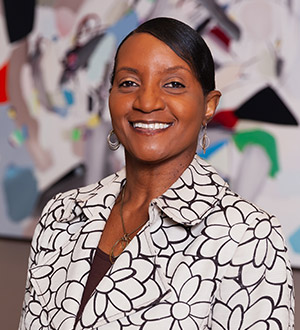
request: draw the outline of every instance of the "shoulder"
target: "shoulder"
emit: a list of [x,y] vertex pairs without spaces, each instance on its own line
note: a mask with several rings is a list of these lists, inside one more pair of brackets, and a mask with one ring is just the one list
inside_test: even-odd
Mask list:
[[[246,265],[243,269],[251,272],[251,267],[258,268],[263,272],[264,267],[270,268],[275,262],[275,256],[279,257],[276,261],[279,270],[284,272],[289,264],[286,254],[287,250],[281,226],[277,218],[253,204],[249,202],[227,188],[225,193],[216,205],[212,208],[210,212],[199,226],[203,229],[197,232],[197,228],[192,229],[192,233],[198,234],[198,254],[201,258],[206,257],[214,259],[219,266],[228,266],[237,277],[238,275],[240,266]],[[243,276],[246,278],[250,273]]]
[[[228,187],[227,187],[224,194],[217,205],[215,210],[211,213],[217,212],[215,213],[221,212],[228,223],[228,225],[232,227],[238,224],[244,224],[246,228],[251,228],[256,226],[261,223],[266,224],[267,222],[276,225],[280,226],[279,222],[275,216],[269,213],[255,204],[243,198],[238,194],[234,192]],[[263,225],[259,225],[262,230]]]
[[287,251],[281,225],[276,216],[266,211],[254,204],[244,199],[237,194],[230,191],[229,193],[225,194],[221,202],[222,207],[224,210],[224,214],[226,218],[231,224],[232,229],[230,233],[234,238],[235,228],[239,224],[243,223],[244,225],[239,238],[239,245],[247,248],[243,253],[247,250],[249,251],[258,249],[256,253],[263,253],[264,249],[269,249],[270,252],[273,249],[283,252]]
[[[87,220],[90,216],[88,205],[90,201],[101,199],[101,197],[108,195],[112,189],[117,190],[117,188],[120,184],[119,181],[122,180],[119,172],[109,176],[98,182],[87,186],[60,193],[54,196],[45,206],[36,227],[32,242],[32,246],[36,249],[42,248],[46,249],[56,249],[57,242],[67,241]],[[110,186],[114,183],[117,183],[112,187]]]
[[[206,216],[204,220],[204,234],[208,236],[208,238],[216,240],[228,240],[232,246],[237,246],[249,240],[252,240],[252,244],[257,243],[262,239],[269,239],[277,241],[283,248],[284,244],[284,239],[282,233],[281,226],[277,218],[273,215],[267,212],[253,203],[248,201],[237,194],[228,187],[226,187],[222,196]],[[263,244],[267,242],[262,242]]]
[[120,179],[120,172],[111,175],[107,177],[96,183],[91,184],[86,186],[74,189],[55,195],[46,205],[43,210],[40,220],[41,222],[50,221],[64,222],[68,222],[79,216],[81,214],[84,207],[90,199],[102,193],[102,191],[108,192],[111,184],[117,182],[119,183],[118,179]]
[[219,202],[219,207],[225,214],[228,219],[238,219],[238,222],[242,222],[250,226],[255,219],[260,218],[271,218],[271,215],[266,211],[261,208],[254,203],[250,202],[231,190],[228,186]]
[[47,203],[43,210],[40,218],[40,222],[44,224],[55,221],[58,222],[63,222],[77,216],[81,213],[81,208],[80,206],[84,199],[85,200],[91,198],[96,191],[100,190],[102,186],[101,182],[98,183],[75,189],[70,190],[56,195]]
[[[191,164],[193,169],[193,183],[200,186],[202,196],[198,194],[197,199],[205,200],[206,196],[210,196],[210,193],[214,197],[214,201],[210,206],[205,214],[205,224],[210,227],[214,226],[215,229],[223,227],[225,231],[230,231],[235,236],[234,240],[238,241],[242,239],[244,233],[252,228],[255,229],[258,235],[271,226],[273,227],[280,228],[280,225],[276,217],[270,214],[255,204],[245,199],[235,192],[231,190],[230,186],[223,180],[215,169],[209,164],[204,161],[200,157],[196,156],[194,160]],[[214,191],[213,187],[217,187]]]

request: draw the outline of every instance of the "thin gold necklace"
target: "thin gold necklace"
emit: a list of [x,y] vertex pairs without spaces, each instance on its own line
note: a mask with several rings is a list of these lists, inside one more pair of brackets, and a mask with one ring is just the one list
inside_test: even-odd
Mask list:
[[127,247],[131,240],[130,236],[135,232],[139,230],[147,221],[147,220],[140,225],[135,229],[129,233],[126,232],[125,223],[124,224],[123,213],[123,208],[124,202],[125,190],[126,184],[123,188],[121,197],[120,216],[122,224],[123,230],[124,235],[119,239],[115,242],[111,249],[111,251],[109,257],[111,263],[113,264],[115,260],[122,252],[118,255],[116,256],[114,255],[114,251],[118,244],[121,244],[122,250],[122,251]]

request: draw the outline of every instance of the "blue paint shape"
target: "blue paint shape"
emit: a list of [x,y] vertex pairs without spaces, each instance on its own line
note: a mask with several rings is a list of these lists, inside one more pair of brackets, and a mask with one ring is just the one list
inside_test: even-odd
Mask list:
[[71,90],[63,89],[62,92],[67,104],[70,105],[74,104],[74,95],[72,91]]
[[289,238],[289,241],[292,248],[294,252],[300,254],[300,226],[299,229],[294,232]]
[[66,117],[68,115],[68,111],[67,108],[60,107],[56,106],[53,106],[52,108],[54,112],[58,114],[62,117]]
[[5,170],[4,174],[3,189],[4,194],[6,201],[8,215],[11,221],[18,223],[22,221],[25,218],[31,215],[35,207],[38,197],[38,188],[37,181],[31,168],[25,168],[14,165],[9,165]]
[[8,166],[5,172],[5,179],[8,180],[12,179],[16,176],[18,172],[17,168],[13,165],[9,165],[11,166]]
[[112,27],[108,28],[107,33],[111,33],[115,35],[116,36],[117,46],[118,46],[128,33],[129,33],[136,28],[139,24],[138,18],[137,14],[133,11],[130,12],[130,13],[123,17],[114,25]]
[[29,135],[28,126],[24,125],[22,125],[22,129],[20,130],[22,130],[22,134],[25,141],[27,139]]
[[207,159],[212,155],[218,150],[227,144],[228,144],[229,141],[226,139],[222,140],[221,140],[213,144],[206,149],[206,153],[204,155],[203,150],[198,151],[197,153],[201,158],[206,159]]
[[86,73],[89,81],[93,84],[98,84],[103,79],[107,79],[103,76],[106,74],[107,67],[107,63],[111,62],[112,54],[115,50],[116,42],[116,37],[111,33],[104,36],[96,47],[94,51],[91,55],[89,59]]

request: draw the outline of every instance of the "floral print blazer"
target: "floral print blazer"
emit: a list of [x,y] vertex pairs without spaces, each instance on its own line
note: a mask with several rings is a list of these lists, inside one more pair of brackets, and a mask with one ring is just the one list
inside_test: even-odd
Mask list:
[[125,169],[95,184],[58,195],[46,205],[33,237],[24,303],[19,329],[53,329],[57,330],[86,329],[116,330],[123,329],[153,329],[157,330],[174,329],[194,330],[198,329],[229,330],[246,329],[261,330],[293,329],[294,295],[290,266],[280,226],[277,220],[231,191],[228,186],[213,168],[196,156],[179,179],[161,196],[153,200],[149,206],[149,217],[148,221],[110,268],[91,296],[76,326],[75,319],[96,249],[107,219],[125,180]]

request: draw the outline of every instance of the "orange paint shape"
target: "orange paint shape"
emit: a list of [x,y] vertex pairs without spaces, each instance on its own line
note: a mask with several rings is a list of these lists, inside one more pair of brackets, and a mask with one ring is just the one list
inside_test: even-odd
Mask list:
[[8,63],[5,63],[0,69],[0,103],[5,103],[8,101],[7,86],[7,81],[8,67]]

